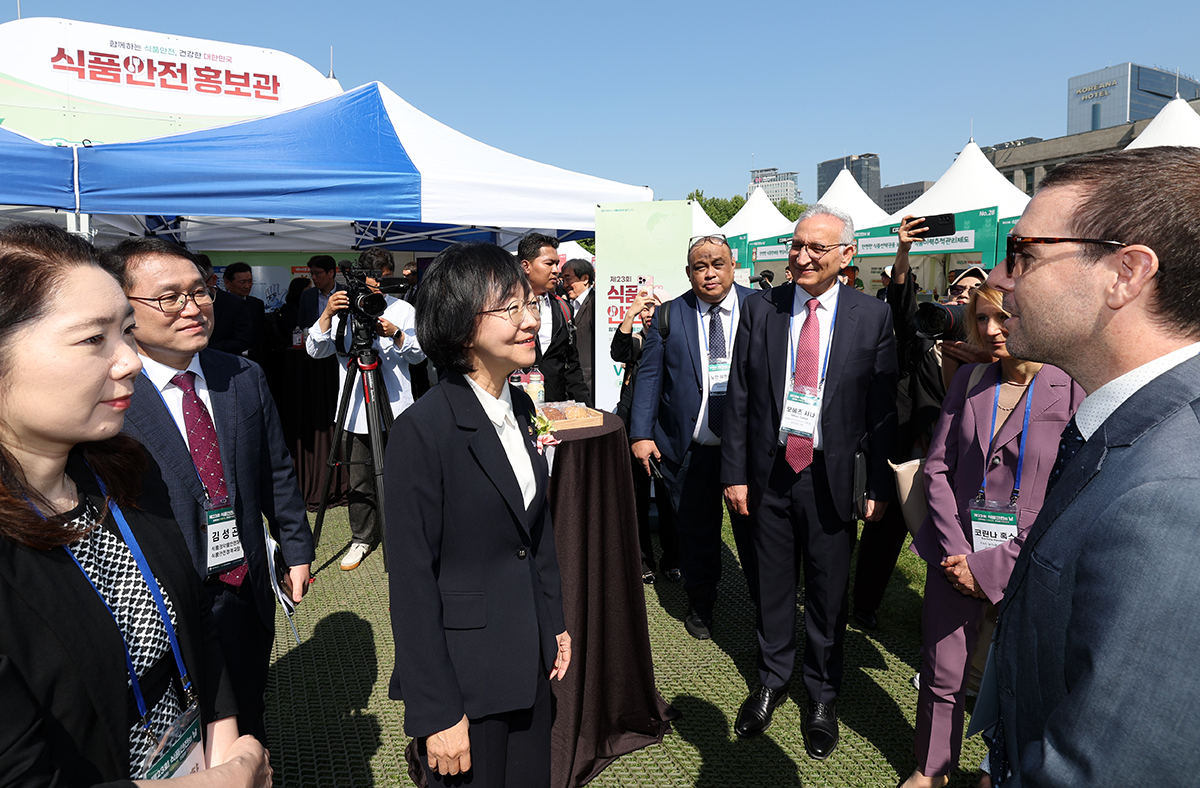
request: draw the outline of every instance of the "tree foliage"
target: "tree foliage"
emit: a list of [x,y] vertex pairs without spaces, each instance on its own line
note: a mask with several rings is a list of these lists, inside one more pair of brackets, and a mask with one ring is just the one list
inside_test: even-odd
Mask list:
[[[746,198],[741,195],[736,195],[731,198],[706,197],[701,189],[693,190],[686,199],[698,201],[709,217],[721,228],[746,204]],[[795,203],[782,200],[775,205],[789,220],[796,221],[800,215],[808,206],[802,203]]]
[[595,255],[595,247],[596,245],[595,238],[590,238],[586,239],[577,239],[577,243],[593,255]]
[[746,199],[741,195],[736,195],[732,198],[706,197],[701,189],[697,189],[690,193],[686,199],[697,201],[718,227],[724,226],[744,206]]

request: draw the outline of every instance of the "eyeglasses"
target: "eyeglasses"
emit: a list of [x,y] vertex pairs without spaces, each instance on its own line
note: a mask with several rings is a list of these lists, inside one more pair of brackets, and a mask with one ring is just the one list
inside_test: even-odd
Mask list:
[[1024,246],[1037,244],[1044,245],[1066,243],[1075,243],[1105,245],[1123,248],[1130,244],[1108,240],[1047,237],[1016,237],[1009,235],[1006,240],[1006,251],[1005,262],[1007,274],[1010,278],[1022,275],[1025,265],[1016,259],[1019,254],[1023,262],[1028,257],[1020,248]]
[[814,243],[804,244],[796,244],[794,241],[790,249],[798,254],[803,249],[807,249],[809,255],[812,260],[818,260],[830,251],[851,244],[839,243],[826,246]]
[[512,325],[520,327],[527,312],[540,323],[539,301],[535,298],[523,303],[513,303],[506,307],[488,310],[482,310],[477,314],[504,314]]
[[952,285],[949,289],[949,295],[953,297],[958,297],[971,292],[979,288],[982,285],[978,283],[970,286],[958,285]]
[[186,307],[188,300],[193,301],[197,307],[209,305],[214,302],[214,288],[204,287],[190,293],[168,293],[158,297],[143,297],[127,296],[131,300],[137,300],[153,304],[164,313],[170,314],[182,312]]
[[689,252],[697,246],[705,242],[709,242],[727,246],[729,245],[726,235],[722,234],[712,234],[708,235],[695,236],[690,239],[688,249]]

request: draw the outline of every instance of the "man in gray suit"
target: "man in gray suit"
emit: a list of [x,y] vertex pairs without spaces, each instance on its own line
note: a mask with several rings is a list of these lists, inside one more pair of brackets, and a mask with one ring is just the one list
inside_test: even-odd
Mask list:
[[254,735],[265,743],[264,698],[274,634],[274,600],[262,523],[264,516],[281,548],[285,587],[297,604],[307,588],[314,552],[305,507],[262,369],[249,360],[206,347],[213,320],[212,295],[191,253],[159,238],[128,239],[104,254],[123,273],[124,288],[135,310],[134,335],[143,364],[125,423],[125,431],[145,445],[161,469],[165,489],[147,491],[147,508],[178,522],[210,599],[238,704],[240,732]]
[[991,760],[992,773],[1002,786],[1104,786],[1188,784],[1200,773],[1195,716],[1200,704],[1200,679],[1194,667],[1200,650],[1200,621],[1190,607],[1200,596],[1200,302],[1200,149],[1149,148],[1085,157],[1061,166],[1047,177],[1009,237],[1007,261],[991,271],[988,284],[1003,290],[1011,355],[1061,366],[1088,394],[1064,434],[1044,505],[1025,541],[1000,607],[994,659],[999,706]]

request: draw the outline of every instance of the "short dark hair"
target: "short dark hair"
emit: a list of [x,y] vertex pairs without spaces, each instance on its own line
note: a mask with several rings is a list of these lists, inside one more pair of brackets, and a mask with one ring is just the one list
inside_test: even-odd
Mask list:
[[595,270],[593,264],[583,259],[578,258],[565,261],[563,267],[564,270],[570,270],[574,276],[580,279],[586,279],[590,285],[595,285]]
[[498,246],[484,243],[461,243],[452,245],[439,254],[425,272],[415,301],[417,338],[423,351],[439,370],[466,374],[474,370],[468,359],[466,344],[475,336],[480,312],[494,307],[516,289],[528,297],[531,289],[526,275],[512,255]]
[[394,263],[392,254],[388,249],[377,246],[371,247],[361,252],[358,258],[358,267],[372,269],[381,269],[389,268],[394,271]]
[[101,263],[110,270],[118,272],[118,277],[127,292],[131,285],[128,274],[128,267],[131,262],[142,257],[153,255],[173,256],[182,258],[191,262],[207,277],[210,273],[205,271],[195,255],[183,247],[157,237],[140,237],[127,239],[101,252]]
[[319,268],[326,272],[332,271],[336,269],[336,261],[331,255],[315,255],[307,262],[310,269],[314,268]]
[[[104,263],[97,249],[85,240],[57,226],[42,222],[15,223],[0,232],[0,389],[7,385],[10,360],[6,349],[13,347],[14,335],[28,324],[44,317],[54,295],[73,269],[92,266],[105,270],[120,283],[122,274]],[[31,503],[43,511],[50,511],[49,502],[27,483],[24,469],[4,444],[0,441],[0,537],[43,551],[80,539],[80,532],[67,527],[67,518],[60,515],[43,518],[32,509]],[[142,477],[147,464],[141,448],[131,437],[120,435],[106,440],[79,444],[77,448],[116,501],[123,506],[131,506],[140,493]]]
[[223,276],[226,282],[231,282],[238,273],[252,273],[251,267],[246,262],[236,262],[226,266]]
[[[1171,146],[1147,148],[1084,156],[1055,168],[1042,182],[1041,189],[1075,186],[1084,193],[1068,223],[1075,237],[1108,240],[1148,246],[1157,254],[1159,263],[1150,304],[1161,323],[1188,336],[1200,336],[1200,148]],[[1080,258],[1093,262],[1114,251],[1112,246],[1083,244]]]
[[288,292],[285,298],[285,303],[292,304],[298,304],[301,294],[312,285],[311,280],[306,277],[294,277],[289,284]]
[[765,280],[769,283],[773,283],[774,273],[771,269],[763,269],[760,274],[761,278]]
[[560,241],[555,237],[539,233],[528,233],[519,240],[517,248],[518,253],[517,257],[518,261],[533,261],[540,253],[541,248],[547,246],[557,249]]

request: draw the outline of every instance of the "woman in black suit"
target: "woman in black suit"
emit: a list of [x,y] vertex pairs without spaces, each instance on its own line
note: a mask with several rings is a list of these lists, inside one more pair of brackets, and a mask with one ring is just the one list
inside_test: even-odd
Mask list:
[[49,224],[18,224],[0,232],[0,699],[0,786],[123,784],[144,774],[143,763],[172,723],[190,708],[197,717],[198,741],[191,753],[208,771],[180,778],[178,785],[270,786],[271,774],[266,753],[253,737],[240,737],[219,643],[186,547],[176,525],[141,512],[136,505],[143,477],[157,474],[139,444],[119,434],[141,364],[132,341],[133,314],[115,274],[99,266],[93,246]]
[[427,270],[416,300],[417,335],[423,350],[446,377],[395,420],[386,452],[385,473],[390,490],[385,515],[395,661],[389,696],[405,703],[405,731],[416,739],[420,761],[430,785],[455,784],[468,771],[473,788],[507,786],[549,786],[551,712],[549,679],[565,675],[571,659],[571,642],[564,625],[558,567],[546,496],[548,468],[536,445],[535,412],[531,399],[506,381],[513,370],[534,364],[538,309],[525,276],[508,252],[489,244],[459,244],[444,250]]

